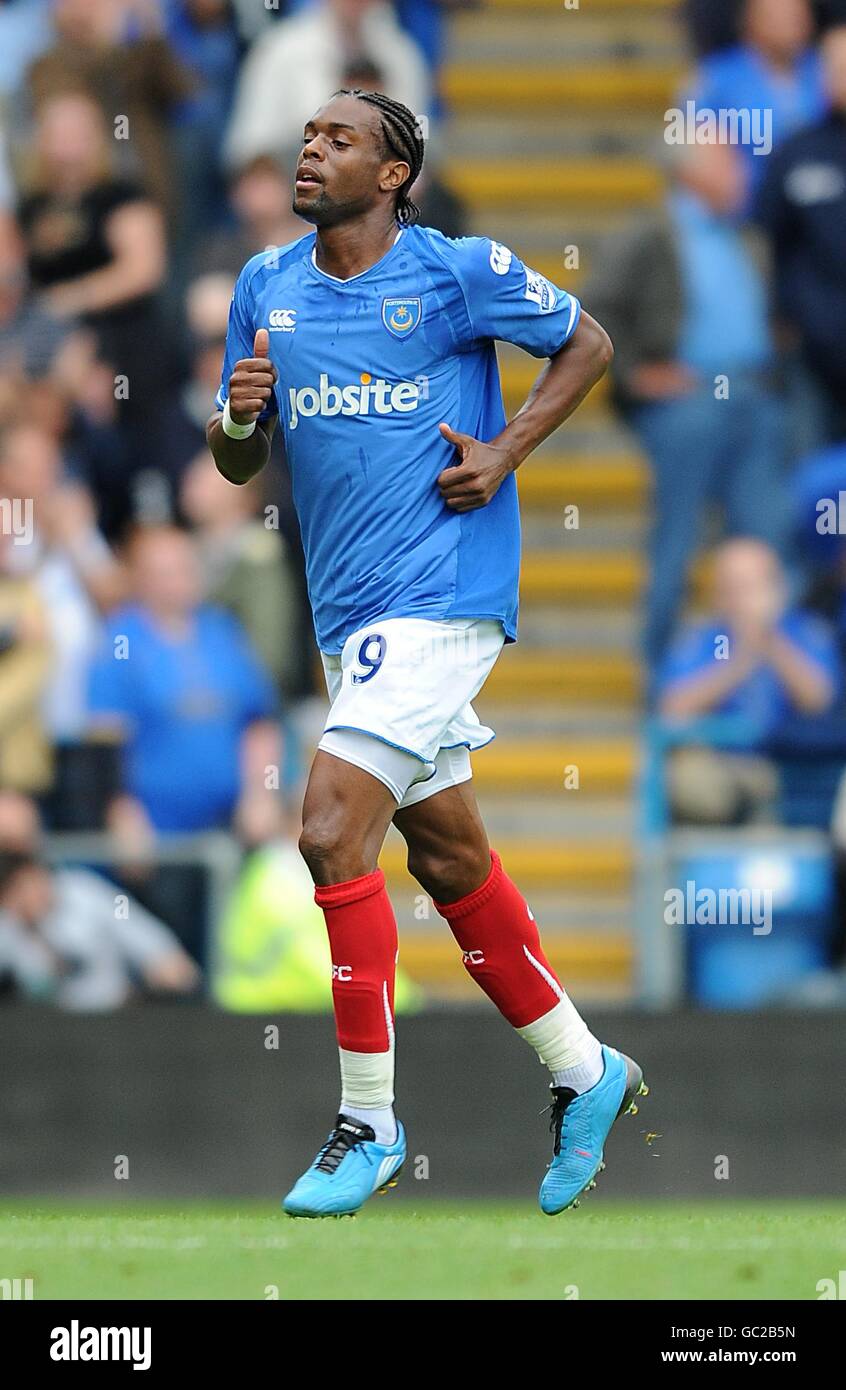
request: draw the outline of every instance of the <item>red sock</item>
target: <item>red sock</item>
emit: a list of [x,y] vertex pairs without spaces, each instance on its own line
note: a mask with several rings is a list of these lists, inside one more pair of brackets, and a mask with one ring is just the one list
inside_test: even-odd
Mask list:
[[515,1028],[525,1027],[553,1009],[565,993],[543,952],[537,928],[526,903],[519,891],[503,870],[499,856],[491,850],[492,869],[483,885],[452,904],[435,904],[436,909],[447,921],[462,951],[465,968]]
[[332,957],[332,986],[338,1043],[343,1049],[355,1052],[373,1053],[389,1051],[393,1042],[394,982],[397,951],[397,928],[381,868],[369,874],[345,882],[315,888],[315,901],[324,911]]

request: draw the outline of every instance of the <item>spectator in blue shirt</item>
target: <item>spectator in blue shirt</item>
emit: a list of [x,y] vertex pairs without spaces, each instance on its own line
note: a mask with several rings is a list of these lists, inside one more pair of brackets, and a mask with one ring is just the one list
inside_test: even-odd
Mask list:
[[275,824],[277,803],[268,769],[278,767],[280,757],[273,686],[237,621],[228,613],[200,604],[200,580],[194,544],[188,535],[168,526],[140,531],[129,554],[135,601],[112,616],[103,648],[91,672],[90,705],[92,724],[102,732],[115,728],[124,740],[126,794],[111,807],[110,828],[134,845],[155,833],[189,833],[237,826],[247,839],[262,838],[255,830],[262,823]]
[[768,743],[793,716],[821,714],[832,706],[839,688],[840,674],[836,640],[828,625],[813,615],[789,607],[782,567],[773,549],[755,538],[739,538],[723,543],[714,556],[712,617],[682,634],[669,653],[659,677],[659,710],[667,721],[695,721],[720,716],[733,719],[734,731],[731,748],[721,747],[718,733],[707,748],[680,749],[670,768],[671,800],[678,816],[686,820],[731,822],[760,814],[775,798],[775,778],[764,754]]
[[[805,124],[819,119],[827,105],[819,57],[813,47],[814,21],[809,0],[746,0],[741,15],[741,41],[738,45],[705,58],[696,73],[691,96],[699,110],[715,111],[744,110],[771,112],[773,147]],[[767,162],[766,156],[756,156],[750,144],[741,148],[751,189],[761,177]]]
[[787,519],[783,485],[785,454],[785,412],[774,385],[775,345],[770,331],[768,290],[751,233],[736,222],[743,186],[738,153],[730,145],[682,146],[665,209],[643,216],[613,235],[583,300],[606,326],[615,346],[613,380],[617,401],[639,439],[651,465],[654,483],[650,553],[650,580],[645,600],[644,645],[651,672],[658,668],[672,637],[688,571],[700,542],[706,510],[714,501],[722,505],[728,535],[753,535],[778,546],[784,542]]

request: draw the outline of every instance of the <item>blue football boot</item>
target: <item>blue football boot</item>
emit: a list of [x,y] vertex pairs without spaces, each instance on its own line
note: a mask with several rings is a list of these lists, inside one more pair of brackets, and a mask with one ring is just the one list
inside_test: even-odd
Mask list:
[[578,1199],[582,1193],[595,1187],[597,1175],[604,1168],[603,1151],[608,1134],[615,1120],[624,1113],[637,1114],[636,1096],[648,1094],[641,1069],[633,1060],[603,1044],[604,1074],[593,1087],[580,1094],[567,1087],[552,1087],[552,1097],[550,1129],[554,1136],[553,1159],[541,1183],[539,1197],[541,1211],[551,1216],[578,1205]]
[[397,1138],[392,1145],[377,1144],[372,1127],[340,1113],[332,1132],[313,1163],[299,1179],[281,1203],[286,1213],[296,1218],[353,1215],[374,1192],[383,1192],[396,1185],[406,1154],[406,1137],[403,1125],[397,1122]]

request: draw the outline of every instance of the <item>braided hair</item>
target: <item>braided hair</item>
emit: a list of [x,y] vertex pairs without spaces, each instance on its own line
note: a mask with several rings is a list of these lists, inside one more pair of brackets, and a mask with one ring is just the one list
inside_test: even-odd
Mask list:
[[381,113],[381,127],[386,154],[395,156],[410,165],[410,174],[398,190],[395,209],[396,219],[400,226],[407,226],[416,223],[420,215],[419,210],[410,197],[408,192],[416,181],[422,169],[425,151],[424,139],[419,121],[412,111],[402,103],[378,92],[356,88],[339,90],[334,96],[351,96],[368,104]]

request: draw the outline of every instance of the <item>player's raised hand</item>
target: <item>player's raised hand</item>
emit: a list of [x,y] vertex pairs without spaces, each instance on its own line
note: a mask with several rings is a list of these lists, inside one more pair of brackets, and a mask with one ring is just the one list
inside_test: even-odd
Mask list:
[[235,365],[229,381],[229,405],[231,418],[236,424],[247,425],[253,423],[264,410],[270,399],[278,375],[269,357],[269,334],[267,329],[258,329],[255,335],[253,357],[239,360]]
[[477,509],[487,504],[498,490],[505,477],[512,471],[506,450],[500,446],[484,443],[468,435],[455,430],[445,423],[441,423],[438,427],[443,438],[454,445],[460,460],[437,476],[437,483],[445,504],[453,510],[461,512]]

